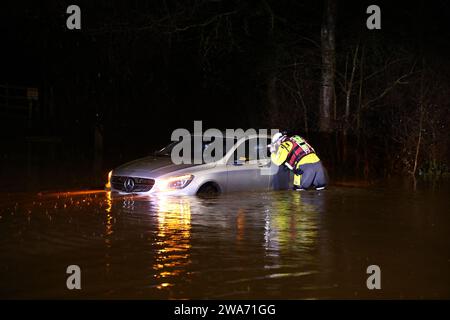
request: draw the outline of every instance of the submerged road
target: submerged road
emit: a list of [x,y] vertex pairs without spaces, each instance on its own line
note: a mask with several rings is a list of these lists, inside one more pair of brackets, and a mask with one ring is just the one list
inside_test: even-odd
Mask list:
[[[108,192],[96,190],[56,193],[0,193],[0,298],[221,298],[307,299],[325,298],[450,298],[450,184],[442,184],[434,187],[426,186],[415,191],[399,185],[358,188],[333,187],[323,192],[279,192],[232,194],[209,198],[187,197],[182,198],[121,196],[113,197]],[[369,290],[366,285],[369,265],[379,265],[381,272],[381,290]],[[68,265],[78,265],[81,271],[81,290],[67,290]]]

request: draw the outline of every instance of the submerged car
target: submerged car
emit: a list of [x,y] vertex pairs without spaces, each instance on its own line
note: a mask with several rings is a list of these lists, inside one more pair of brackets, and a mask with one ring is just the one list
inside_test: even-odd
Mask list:
[[[262,135],[250,135],[242,138],[228,137],[223,138],[224,152],[216,157],[210,162],[198,164],[174,164],[171,157],[172,151],[179,142],[174,142],[150,156],[126,163],[114,169],[109,173],[107,186],[113,193],[130,194],[145,194],[192,195],[243,191],[274,190],[287,189],[292,186],[292,180],[289,173],[271,163],[270,156],[267,146],[270,142],[270,136]],[[202,151],[206,150],[212,142],[202,142]],[[238,148],[245,147],[245,155],[241,157]],[[251,153],[250,147],[259,149]]]

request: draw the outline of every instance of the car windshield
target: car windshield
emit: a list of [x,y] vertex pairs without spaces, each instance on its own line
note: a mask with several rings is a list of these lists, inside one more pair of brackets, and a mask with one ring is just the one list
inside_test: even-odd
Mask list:
[[[215,150],[211,151],[211,155],[215,161],[220,160],[234,145],[236,139],[230,138],[222,138],[223,151],[222,154],[216,154]],[[176,141],[169,144],[163,148],[153,153],[157,156],[171,156],[173,148],[184,141]],[[213,141],[207,141],[209,142],[202,141],[201,152],[200,156],[202,160],[201,154],[202,156],[208,148],[214,146],[217,142]],[[194,139],[191,139],[191,158],[192,160],[195,154],[194,152],[199,151],[194,148]]]

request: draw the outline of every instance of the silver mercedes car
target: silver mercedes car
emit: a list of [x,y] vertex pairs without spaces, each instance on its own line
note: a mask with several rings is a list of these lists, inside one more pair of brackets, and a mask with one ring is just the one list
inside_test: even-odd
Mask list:
[[[154,155],[135,160],[124,164],[114,169],[109,173],[107,187],[112,193],[129,194],[143,194],[188,195],[211,194],[240,191],[273,190],[280,190],[292,187],[292,178],[289,172],[274,165],[271,161],[267,147],[271,140],[271,136],[257,135],[251,135],[238,139],[234,137],[223,137],[224,150],[222,154],[209,163],[193,164],[174,164],[171,157],[172,150],[179,142],[174,142],[154,153]],[[244,146],[245,153],[243,157],[236,151]],[[202,150],[208,148],[209,143],[203,141]],[[250,147],[257,148],[257,152],[251,152]]]

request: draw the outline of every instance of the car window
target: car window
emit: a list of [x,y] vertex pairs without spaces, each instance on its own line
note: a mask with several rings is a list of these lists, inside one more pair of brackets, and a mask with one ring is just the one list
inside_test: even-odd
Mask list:
[[[205,142],[204,143],[204,150],[205,154],[210,154],[214,161],[216,161],[222,159],[235,144],[236,143],[235,139],[231,138],[218,138],[216,139],[221,139],[222,150],[217,149],[217,147],[220,143],[221,142],[216,143],[216,141],[214,137],[211,141]],[[209,148],[213,148],[210,151]]]
[[[199,150],[201,153],[196,156],[203,158],[203,162],[220,160],[236,143],[236,139],[230,138],[216,138],[222,140],[222,150],[219,150],[216,148],[218,144],[215,143],[215,138],[212,138],[211,141],[202,141],[201,151]],[[177,141],[169,144],[165,147],[158,151],[154,153],[157,156],[171,156],[171,153],[174,147],[181,142]],[[194,147],[194,141],[195,140],[191,139],[191,157],[193,161],[193,157],[196,151]],[[206,154],[211,155],[212,159],[204,159],[202,156]],[[181,151],[179,156],[184,156],[183,152]]]
[[259,145],[258,147],[260,152],[258,154],[258,159],[269,159],[271,155],[270,150],[268,147],[268,146],[271,142],[271,138],[259,138]]
[[251,138],[240,144],[234,152],[232,159],[233,162],[239,161],[242,162],[250,162],[258,160],[270,158],[270,153],[268,150],[267,146],[270,142],[270,140],[266,138]]

